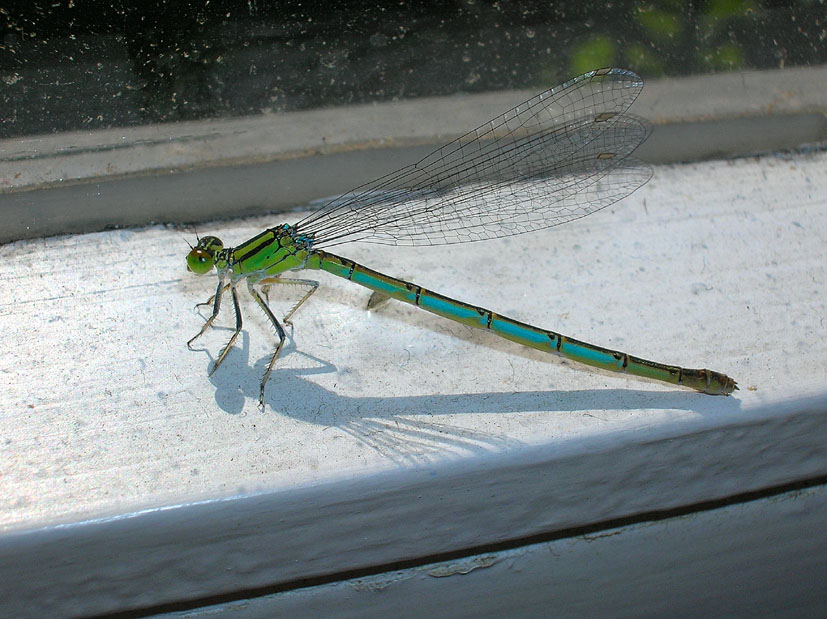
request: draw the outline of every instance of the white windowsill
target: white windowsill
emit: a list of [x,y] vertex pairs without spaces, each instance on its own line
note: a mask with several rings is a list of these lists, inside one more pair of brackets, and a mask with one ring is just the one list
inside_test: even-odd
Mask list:
[[[827,330],[824,325],[827,153],[658,167],[651,183],[614,208],[557,229],[496,241],[421,250],[364,245],[338,248],[338,252],[374,268],[525,321],[646,358],[729,373],[742,388],[731,398],[713,397],[575,366],[395,302],[365,312],[369,291],[318,272],[322,287],[295,318],[295,341],[269,381],[266,411],[257,410],[258,380],[274,340],[263,318],[242,294],[246,330],[220,370],[208,379],[209,363],[231,333],[227,328],[211,330],[190,353],[184,344],[202,324],[192,305],[212,294],[215,278],[190,276],[183,268],[187,245],[179,232],[158,227],[11,243],[0,248],[1,279],[11,284],[0,306],[3,496],[0,582],[15,585],[1,596],[18,611],[35,595],[47,610],[64,611],[69,591],[73,612],[98,613],[200,598],[447,552],[712,500],[820,476],[827,468],[824,440],[827,405]],[[278,220],[259,218],[199,228],[235,245]],[[220,325],[233,324],[228,304]]]

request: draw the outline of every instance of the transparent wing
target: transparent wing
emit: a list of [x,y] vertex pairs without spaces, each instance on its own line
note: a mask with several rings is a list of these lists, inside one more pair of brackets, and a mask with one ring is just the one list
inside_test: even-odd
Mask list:
[[580,218],[622,199],[649,180],[652,169],[629,155],[649,136],[648,123],[625,113],[643,88],[642,80],[634,73],[620,69],[602,69],[585,74],[538,95],[430,154],[420,161],[344,194],[296,224],[299,233],[314,235],[317,247],[356,240],[395,245],[433,245],[495,238],[537,230]]

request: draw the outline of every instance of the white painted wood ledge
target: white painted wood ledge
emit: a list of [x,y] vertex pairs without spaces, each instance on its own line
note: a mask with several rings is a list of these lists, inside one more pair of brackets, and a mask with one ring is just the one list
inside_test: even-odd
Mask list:
[[[735,398],[714,397],[582,368],[396,303],[365,312],[368,291],[320,273],[322,288],[295,318],[294,339],[270,381],[265,412],[256,407],[258,382],[274,339],[251,301],[244,299],[245,333],[220,370],[208,379],[209,363],[230,334],[231,313],[190,352],[185,345],[203,321],[191,306],[212,294],[215,279],[190,276],[183,267],[187,246],[179,231],[158,227],[19,242],[0,247],[0,430],[3,442],[0,454],[0,597],[4,615],[88,615],[198,600],[470,549],[490,544],[687,506],[822,477],[827,473],[827,333],[825,304],[827,228],[827,153],[657,167],[653,181],[617,206],[561,228],[510,239],[423,251],[356,245],[337,252],[373,267],[515,318],[650,359],[726,372],[740,382]],[[234,244],[277,222],[258,218],[199,228]]]

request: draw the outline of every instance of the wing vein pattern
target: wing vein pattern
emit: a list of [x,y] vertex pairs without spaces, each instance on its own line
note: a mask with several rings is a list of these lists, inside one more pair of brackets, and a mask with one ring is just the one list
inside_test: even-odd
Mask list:
[[357,188],[332,201],[295,225],[298,232],[313,236],[315,246],[327,246],[353,241],[415,246],[457,243],[515,235],[554,226],[591,214],[627,196],[648,181],[652,173],[650,166],[630,155],[650,134],[647,121],[626,113],[644,86],[640,76],[623,69],[602,69],[586,73],[534,97],[410,165]]

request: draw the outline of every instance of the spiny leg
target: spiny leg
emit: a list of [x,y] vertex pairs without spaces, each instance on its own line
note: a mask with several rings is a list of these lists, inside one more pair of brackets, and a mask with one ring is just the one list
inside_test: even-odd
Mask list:
[[316,292],[319,286],[319,282],[312,280],[275,277],[276,278],[265,279],[258,283],[262,285],[261,292],[265,296],[269,302],[269,290],[272,285],[279,285],[288,284],[306,286],[310,288],[302,298],[295,304],[291,310],[287,312],[283,318],[283,322],[287,325],[293,327],[292,323],[290,319],[303,303],[308,300],[311,295]]
[[192,338],[187,342],[187,346],[192,350],[191,343],[204,334],[206,330],[210,327],[219,314],[221,303],[222,294],[231,284],[224,284],[224,279],[219,279],[219,281],[216,293],[211,297],[209,301],[205,303],[196,305],[196,307],[208,304],[214,300],[213,313],[205,322],[198,334]]
[[[207,301],[195,304],[196,308],[212,304],[217,294],[213,294]],[[225,292],[229,288],[231,284],[228,283],[221,288],[221,293]]]
[[279,355],[286,339],[285,331],[257,290],[256,291],[253,284],[249,279],[247,282],[250,293],[265,313],[273,325],[279,338],[279,342],[274,353],[271,358],[261,382],[260,386],[259,405],[264,410],[264,395],[265,387],[275,362]]
[[234,285],[231,285],[230,288],[236,316],[236,327],[234,332],[230,339],[219,355],[208,375],[211,376],[218,368],[228,353],[238,336],[242,328],[242,318],[236,289]]

